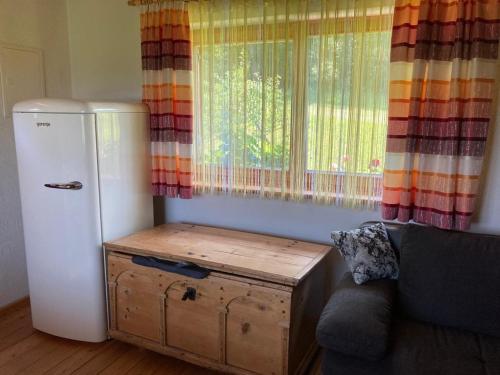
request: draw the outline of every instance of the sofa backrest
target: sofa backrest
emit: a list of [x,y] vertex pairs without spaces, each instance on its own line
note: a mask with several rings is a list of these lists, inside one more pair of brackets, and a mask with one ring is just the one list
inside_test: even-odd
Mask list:
[[478,234],[440,230],[435,228],[409,224],[404,227],[400,245],[400,277],[398,283],[398,295],[399,305],[403,313],[415,319],[436,324],[448,326],[500,337],[500,236]]

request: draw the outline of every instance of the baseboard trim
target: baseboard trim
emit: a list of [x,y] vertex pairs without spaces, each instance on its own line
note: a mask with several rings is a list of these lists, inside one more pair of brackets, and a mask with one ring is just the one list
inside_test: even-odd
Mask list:
[[23,308],[29,306],[30,303],[29,296],[25,296],[10,303],[4,306],[0,306],[0,315],[4,315],[6,313],[11,312],[11,311],[19,308]]

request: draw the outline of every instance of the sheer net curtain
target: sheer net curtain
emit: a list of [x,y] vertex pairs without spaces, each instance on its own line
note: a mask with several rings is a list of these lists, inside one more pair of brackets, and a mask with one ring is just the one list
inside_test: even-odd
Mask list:
[[189,4],[193,49],[194,97],[194,123],[193,178],[196,192],[220,192],[297,200],[310,199],[324,203],[334,203],[352,207],[376,206],[381,194],[381,176],[384,160],[387,123],[389,58],[392,21],[393,1],[385,0],[350,1],[306,0],[233,0],[200,0]]

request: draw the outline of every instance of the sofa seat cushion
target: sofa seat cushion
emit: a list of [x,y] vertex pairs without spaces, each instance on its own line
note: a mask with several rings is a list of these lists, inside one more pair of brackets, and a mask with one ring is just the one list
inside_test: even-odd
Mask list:
[[500,374],[500,339],[494,337],[481,335],[455,329],[423,323],[412,320],[401,320],[395,320],[391,333],[391,341],[389,353],[383,360],[376,362],[369,361],[331,351],[324,352],[323,367],[324,374],[346,374],[353,375],[376,374],[398,375],[402,374],[409,375],[485,375]]
[[485,367],[488,371],[487,374],[500,374],[500,339],[496,337],[483,335],[476,335],[481,351],[481,358],[483,362]]
[[468,330],[478,333],[500,337],[500,236],[453,232],[415,225],[407,225],[402,238],[400,254],[400,278],[398,284],[398,299],[402,310],[411,318],[431,323]]
[[[500,339],[492,337],[487,337],[471,332],[408,320],[398,320],[393,328],[394,332],[392,347],[392,354],[391,369],[394,374],[403,373],[408,375],[427,374],[481,375],[500,374],[500,362],[492,355],[495,350],[500,354]],[[486,353],[483,348],[484,343],[489,345]]]

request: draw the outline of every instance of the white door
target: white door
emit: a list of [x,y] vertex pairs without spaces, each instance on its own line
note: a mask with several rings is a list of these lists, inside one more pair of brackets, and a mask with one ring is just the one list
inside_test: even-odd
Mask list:
[[43,67],[43,56],[41,50],[27,47],[3,44],[0,44],[0,77],[1,99],[0,103],[1,113],[4,119],[11,118],[12,107],[19,101],[36,98],[40,98],[45,96],[45,91]]
[[14,113],[14,126],[18,164],[30,294],[34,327],[42,331],[66,338],[88,341],[103,341],[106,337],[106,317],[101,245],[101,235],[95,131],[95,114],[83,114]]

